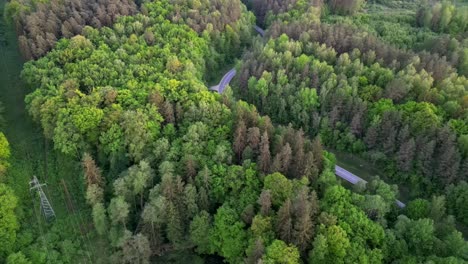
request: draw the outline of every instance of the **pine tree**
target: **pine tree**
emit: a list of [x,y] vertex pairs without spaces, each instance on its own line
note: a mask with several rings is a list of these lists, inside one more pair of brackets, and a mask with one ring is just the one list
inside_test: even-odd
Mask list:
[[309,151],[305,156],[305,163],[304,167],[305,167],[304,171],[303,176],[307,177],[311,183],[315,183],[318,178],[319,172],[319,171],[316,164],[315,158],[312,151]]
[[257,202],[260,206],[260,212],[262,215],[267,216],[270,214],[271,205],[271,191],[269,190],[262,190],[262,191],[259,198]]
[[293,223],[294,230],[293,233],[293,238],[294,244],[298,247],[301,252],[304,252],[308,247],[313,236],[313,231],[314,225],[312,220],[312,216],[311,207],[309,203],[309,198],[308,189],[304,186],[299,192],[294,201],[293,208],[294,206],[294,215],[295,215]]
[[162,113],[163,113],[164,118],[166,122],[167,123],[174,123],[175,121],[174,108],[172,104],[167,100],[166,100],[163,105]]
[[180,246],[183,241],[183,237],[184,231],[182,224],[182,220],[180,215],[178,211],[173,203],[169,201],[167,205],[167,226],[166,230],[168,239],[176,248]]
[[282,169],[285,175],[286,174],[287,174],[290,168],[292,161],[293,157],[292,156],[292,151],[289,143],[285,143],[287,144],[283,147],[282,153],[281,151]]
[[433,175],[434,171],[434,157],[435,145],[436,145],[434,140],[432,140],[428,142],[422,145],[422,146],[418,152],[418,158],[417,156],[418,162],[417,161],[418,166],[418,170],[422,171],[423,175],[427,178],[431,179]]
[[313,156],[315,159],[315,164],[316,164],[319,171],[320,173],[323,169],[323,148],[319,137],[316,137],[312,142],[312,148]]
[[84,172],[84,176],[88,186],[95,184],[99,186],[102,186],[103,184],[100,170],[93,159],[90,154],[86,153],[83,154],[82,164]]
[[200,187],[198,193],[198,206],[200,210],[210,211],[210,203],[207,192],[206,191],[204,187]]
[[280,239],[286,242],[287,243],[291,243],[293,240],[293,233],[292,212],[292,207],[290,199],[287,199],[284,203],[280,208],[277,214],[276,231],[276,232]]
[[122,257],[120,260],[124,263],[129,263],[148,264],[152,253],[147,237],[140,233],[132,236],[130,238],[126,239],[122,246]]
[[199,209],[197,203],[197,197],[198,197],[196,189],[193,185],[189,184],[188,183],[185,187],[184,194],[185,205],[186,211],[186,215],[188,219],[191,219],[198,213]]
[[260,169],[263,173],[267,173],[269,172],[271,159],[270,150],[269,140],[268,133],[265,131],[261,138],[260,147],[260,154],[259,165]]
[[413,161],[415,154],[415,143],[413,139],[411,137],[411,139],[407,141],[400,146],[400,149],[397,155],[397,162],[399,169],[405,172],[407,172],[411,169]]
[[290,169],[289,170],[291,175],[296,178],[300,178],[303,176],[305,167],[305,157],[304,148],[305,142],[304,133],[301,128],[300,130],[295,131],[293,138],[291,143],[293,156],[292,161],[292,165]]
[[460,154],[457,149],[455,145],[455,135],[447,128],[443,128],[438,132],[437,139],[438,145],[436,149],[438,150],[437,160],[436,167],[436,175],[440,175],[442,182],[447,184],[453,182],[457,179],[458,175],[458,171],[460,164]]
[[372,149],[376,147],[377,145],[378,135],[378,131],[377,126],[373,125],[374,126],[370,126],[367,130],[367,132],[364,138],[364,142],[366,143],[368,149]]
[[103,204],[102,203],[98,203],[93,206],[92,214],[94,225],[96,230],[99,235],[103,235],[106,233],[108,225],[107,222],[107,217],[105,208]]
[[208,254],[212,253],[211,251],[210,236],[210,230],[212,227],[212,222],[210,214],[205,211],[201,211],[198,215],[196,215],[190,225],[190,238],[192,243],[197,247],[196,252],[200,254]]
[[246,258],[246,263],[251,264],[258,264],[260,259],[261,259],[265,252],[265,247],[262,239],[261,238],[257,238],[253,247],[249,253],[247,259]]
[[248,129],[247,137],[247,141],[249,145],[254,152],[256,152],[259,146],[260,140],[260,129],[257,127],[252,127]]
[[235,132],[234,139],[233,147],[235,152],[237,155],[239,161],[241,160],[241,156],[244,149],[246,145],[246,126],[243,120],[239,121]]

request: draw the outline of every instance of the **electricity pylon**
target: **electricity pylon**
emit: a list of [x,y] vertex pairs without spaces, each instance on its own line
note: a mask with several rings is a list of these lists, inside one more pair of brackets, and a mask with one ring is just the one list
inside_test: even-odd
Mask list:
[[40,184],[40,183],[35,175],[32,180],[29,182],[30,186],[30,191],[36,190],[39,195],[40,199],[41,210],[46,220],[49,221],[53,220],[56,216],[54,211],[41,186],[45,186],[47,184]]

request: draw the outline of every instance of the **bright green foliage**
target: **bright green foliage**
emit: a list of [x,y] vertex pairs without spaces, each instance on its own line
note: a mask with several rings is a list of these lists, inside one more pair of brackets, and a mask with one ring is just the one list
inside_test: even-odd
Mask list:
[[210,241],[210,237],[211,227],[212,226],[210,216],[206,211],[202,211],[199,215],[195,216],[190,225],[190,238],[193,244],[197,246],[196,251],[201,254],[208,254],[212,253]]
[[451,2],[447,1],[443,1],[442,3],[438,3],[432,6],[429,5],[423,6],[418,10],[417,17],[417,23],[421,26],[428,27],[435,31],[442,32],[446,32],[450,33],[454,35],[459,34],[466,31],[468,27],[467,17],[467,6],[459,7],[454,6]]
[[252,37],[252,29],[255,19],[252,13],[248,12],[245,6],[238,0],[198,0],[188,5],[186,1],[180,0],[170,0],[174,10],[168,16],[172,21],[177,23],[184,22],[194,30],[203,36],[203,38],[210,42],[210,46],[216,51],[212,57],[206,58],[207,62],[207,74],[209,78],[216,77],[212,73],[217,73],[219,68],[228,63],[232,62],[236,57],[240,55],[243,48],[250,44]]
[[238,215],[234,210],[226,206],[218,208],[214,222],[214,229],[212,234],[211,241],[216,251],[230,262],[236,263],[243,259],[244,252],[247,246],[247,234],[245,230],[243,230],[244,224],[238,221]]
[[9,255],[6,261],[7,264],[32,264],[32,262],[28,260],[24,254],[20,251],[21,252],[14,253]]
[[15,211],[18,202],[16,197],[11,189],[7,185],[0,183],[0,222],[0,244],[2,245],[0,248],[0,256],[6,257],[14,248],[16,239],[17,236],[16,233],[19,228],[19,224],[16,216]]
[[8,158],[10,157],[10,147],[8,142],[4,134],[0,132],[0,181],[1,183],[4,179],[4,177],[6,170],[9,166]]
[[429,219],[421,219],[414,221],[410,220],[405,216],[400,216],[395,226],[396,233],[407,241],[408,245],[410,251],[414,251],[416,255],[422,255],[431,253],[430,251],[433,247],[435,241],[434,236],[434,230],[433,221]]
[[[454,228],[453,218],[446,216],[443,199],[407,205],[410,218],[396,215],[404,212],[393,206],[398,189],[379,181],[370,181],[361,194],[354,194],[339,185],[334,173],[335,157],[323,149],[317,135],[330,147],[364,154],[379,165],[385,164],[390,177],[429,189],[456,182],[464,176],[459,173],[464,157],[456,144],[464,141],[465,92],[466,80],[454,73],[454,68],[419,55],[389,47],[359,31],[344,27],[314,24],[320,16],[315,1],[296,1],[283,10],[274,10],[261,19],[268,24],[277,19],[292,22],[271,26],[268,42],[257,41],[238,70],[239,95],[259,107],[233,99],[231,92],[220,95],[209,92],[204,82],[223,65],[232,61],[251,40],[253,18],[238,1],[216,0],[185,1],[166,0],[142,3],[140,15],[120,17],[111,28],[84,28],[81,35],[59,41],[55,49],[41,59],[26,64],[22,77],[35,89],[26,99],[29,111],[60,152],[80,156],[83,151],[96,153],[106,184],[88,186],[86,198],[90,204],[95,229],[102,239],[108,238],[111,262],[147,263],[151,256],[167,255],[166,262],[180,250],[190,250],[202,255],[219,255],[229,263],[299,263],[306,261],[313,263],[423,263],[440,259],[466,260],[466,245]],[[82,245],[57,229],[47,237],[52,246],[45,255],[32,246],[23,254],[34,263],[79,262],[86,252],[78,250]],[[463,189],[459,188],[446,198],[458,219],[463,217]],[[327,1],[343,12],[355,12],[363,1],[348,1],[349,6],[337,5],[343,1]],[[275,123],[292,124],[286,127],[272,125],[272,120],[257,113],[270,114]]]
[[319,135],[323,143],[332,149],[361,154],[386,172],[395,182],[410,183],[414,193],[418,194],[444,188],[452,182],[457,182],[465,178],[464,167],[467,161],[464,127],[468,105],[466,88],[468,84],[466,77],[455,73],[455,69],[445,59],[435,55],[417,54],[394,48],[370,35],[361,35],[358,29],[344,25],[308,24],[305,20],[275,25],[270,38],[266,43],[255,43],[253,49],[244,56],[241,72],[246,73],[240,77],[238,95],[257,106],[261,112],[270,115],[273,121],[285,125],[291,123],[294,127],[301,128],[308,134]]
[[126,203],[123,197],[119,196],[114,198],[111,201],[108,209],[109,217],[113,225],[121,224],[125,225],[129,212],[129,207],[128,203]]
[[256,215],[253,219],[252,222],[251,229],[253,237],[258,238],[256,239],[261,238],[264,243],[269,243],[274,237],[272,218],[270,217],[265,217],[260,215]]
[[455,215],[456,218],[466,224],[468,224],[468,183],[462,182],[454,186],[450,186],[447,190],[447,200],[448,204],[449,212]]
[[409,203],[408,204],[405,209],[406,211],[406,215],[410,218],[414,220],[415,220],[428,217],[430,212],[430,205],[428,201],[423,199],[417,199],[415,200],[414,200]]
[[324,198],[322,201],[323,210],[336,216],[338,221],[338,226],[345,231],[350,241],[352,250],[350,251],[349,258],[355,261],[363,261],[365,258],[367,262],[373,257],[380,260],[382,257],[380,250],[383,244],[385,237],[383,227],[372,221],[358,207],[352,204],[351,192],[340,186],[334,186],[326,190]]
[[275,173],[268,175],[265,177],[264,184],[264,188],[270,190],[272,195],[272,202],[273,204],[278,206],[282,204],[287,198],[291,197],[292,193],[292,182],[288,180],[285,176],[280,173]]
[[102,203],[98,203],[93,206],[93,210],[92,213],[94,225],[98,234],[103,235],[106,233],[108,226],[108,222],[105,208],[103,204]]
[[263,258],[263,263],[272,264],[297,264],[301,263],[300,258],[299,250],[295,246],[291,245],[288,246],[284,241],[278,240],[274,240],[266,249],[266,254]]
[[[208,54],[205,42],[192,31],[183,26],[171,24],[166,20],[158,16],[148,17],[139,15],[134,17],[124,17],[114,26],[115,30],[104,28],[99,31],[95,29],[87,28],[84,35],[61,41],[56,50],[44,58],[25,66],[23,77],[32,85],[39,85],[38,89],[27,97],[27,101],[30,105],[29,110],[54,139],[56,147],[66,153],[73,154],[90,144],[102,143],[107,153],[117,153],[126,148],[135,160],[141,160],[142,156],[151,147],[152,141],[158,137],[162,118],[158,112],[156,106],[148,104],[149,95],[157,92],[166,94],[168,100],[186,100],[187,92],[200,90],[204,86],[197,79],[203,73],[204,59]],[[130,28],[133,24],[143,21],[158,40],[160,45],[147,44],[141,32],[135,31],[130,38],[124,37],[124,32],[119,32],[119,27]],[[177,55],[182,67],[177,71],[164,73],[167,62]],[[48,78],[51,83],[41,83],[41,74],[54,68]],[[172,43],[177,39],[182,40],[177,47],[161,48]],[[153,4],[147,4],[148,10],[160,8]],[[124,130],[120,130],[115,124],[119,124]],[[195,77],[189,80],[185,76]],[[133,110],[139,105],[139,110]],[[66,63],[67,67],[61,68]]]
[[338,226],[334,225],[329,227],[321,226],[320,231],[315,240],[313,244],[313,250],[310,251],[309,256],[309,263],[345,263],[347,252],[350,248],[350,242],[346,233],[343,229]]

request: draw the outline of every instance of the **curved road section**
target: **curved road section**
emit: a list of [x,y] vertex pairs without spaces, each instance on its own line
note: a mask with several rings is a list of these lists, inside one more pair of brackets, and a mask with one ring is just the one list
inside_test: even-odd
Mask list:
[[[349,182],[354,185],[361,181],[365,183],[367,183],[368,182],[350,172],[341,167],[337,165],[335,167],[335,174],[341,178]],[[398,207],[403,208],[406,206],[405,204],[398,200],[396,200],[396,203]]]
[[358,183],[360,181],[364,181],[362,182],[366,183],[368,182],[350,172],[337,165],[335,167],[335,174],[341,178],[349,182],[354,185]]
[[261,28],[259,26],[255,25],[254,28],[257,32],[258,33],[263,37],[264,37],[265,33],[265,31]]
[[230,82],[236,74],[236,70],[234,69],[232,69],[224,75],[219,84],[210,88],[210,90],[215,91],[221,94],[223,93],[225,88]]
[[[218,85],[214,86],[211,87],[210,90],[215,91],[221,94],[223,93],[225,88],[230,82],[236,74],[236,70],[235,69],[231,69],[230,71],[225,74]],[[259,34],[263,37],[265,35],[265,31],[261,28],[259,26],[255,25],[254,28],[257,32]]]
[[[368,182],[348,171],[341,167],[336,165],[335,168],[335,174],[341,178],[349,182],[354,185],[361,181],[365,183],[365,184]],[[236,69],[232,69],[224,75],[219,84],[210,88],[210,90],[215,91],[221,94],[223,93],[225,88],[230,82],[236,74]],[[254,27],[257,32],[263,37],[265,33],[265,31],[259,27],[255,25]],[[398,207],[403,208],[407,205],[398,200],[396,200],[396,203]]]

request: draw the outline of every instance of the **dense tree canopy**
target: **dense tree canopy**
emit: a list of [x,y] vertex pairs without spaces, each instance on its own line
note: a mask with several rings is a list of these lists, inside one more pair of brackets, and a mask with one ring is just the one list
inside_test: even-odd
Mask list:
[[102,26],[109,26],[116,21],[119,16],[131,15],[136,13],[137,9],[135,2],[131,0],[103,0],[99,1],[83,0],[75,0],[59,1],[55,0],[45,1],[23,0],[14,0],[8,3],[5,12],[6,17],[15,24],[18,33],[20,50],[26,59],[35,59],[41,57],[54,47],[57,40],[63,37],[69,38],[82,32],[83,27],[89,25],[98,28]]
[[14,248],[16,240],[16,233],[19,228],[19,224],[16,217],[15,212],[16,207],[18,202],[16,197],[11,189],[6,185],[0,182],[0,204],[2,205],[0,208],[0,219],[2,219],[0,226],[0,242],[2,246],[0,250],[0,257],[4,257],[10,253],[11,253]]
[[400,70],[386,68],[381,60],[375,61],[375,51],[368,51],[364,54],[355,49],[350,53],[341,53],[318,42],[310,42],[311,38],[317,38],[321,27],[315,31],[301,34],[296,41],[283,34],[265,44],[257,43],[254,51],[246,54],[240,71],[239,84],[240,88],[239,95],[258,106],[260,111],[272,117],[274,121],[281,123],[291,122],[312,135],[320,134],[325,144],[331,147],[356,153],[364,153],[372,160],[386,165],[386,170],[398,180],[412,179],[421,190],[445,186],[451,183],[466,179],[463,168],[467,158],[463,146],[456,142],[464,140],[467,109],[463,99],[468,95],[465,88],[468,84],[465,77],[449,77],[439,84],[434,83],[432,76],[423,69],[419,71],[411,64]]
[[[359,13],[364,1],[253,1],[252,6],[260,26],[270,25],[266,39],[252,38],[254,17],[239,0],[145,1],[137,8],[133,2],[123,2],[118,12],[113,3],[78,4],[51,1],[32,6],[15,0],[10,3],[6,13],[17,20],[24,38],[34,39],[44,33],[32,33],[24,17],[49,16],[60,11],[65,25],[68,19],[75,19],[79,28],[68,35],[58,30],[55,37],[65,37],[33,56],[36,60],[25,64],[22,76],[32,92],[26,97],[27,109],[57,151],[80,161],[83,172],[80,181],[91,224],[74,231],[64,219],[58,219],[44,235],[16,234],[18,225],[15,214],[16,199],[9,187],[0,183],[0,217],[0,242],[0,262],[13,263],[68,263],[89,257],[88,248],[72,237],[86,234],[89,229],[111,263],[171,262],[159,256],[180,255],[179,262],[196,262],[195,254],[204,258],[218,257],[229,263],[461,263],[468,261],[468,244],[455,227],[456,221],[465,222],[468,214],[468,164],[468,107],[467,80],[460,68],[462,60],[450,61],[434,49],[421,52],[407,50],[378,34],[367,34],[375,28],[371,22],[365,32],[354,27],[365,15]],[[335,176],[335,157],[324,149],[321,142],[329,148],[361,155],[381,167],[394,182],[409,182],[414,199],[403,209],[395,206],[399,188],[378,178],[359,183],[352,191],[342,186]],[[244,50],[233,92],[229,86],[223,94],[209,92],[205,83],[222,67],[233,62]],[[8,145],[0,133],[0,166],[9,157]],[[464,44],[455,32],[450,32],[459,44],[450,54],[459,54]],[[100,22],[101,4],[106,5],[105,23]],[[41,251],[41,241],[49,241],[47,252]],[[411,45],[427,38],[400,41]],[[181,260],[184,252],[190,254],[187,261]],[[76,18],[86,16],[91,19],[78,22]]]

